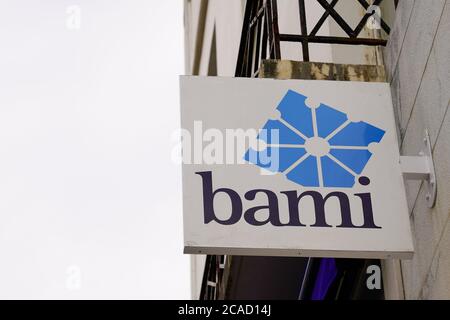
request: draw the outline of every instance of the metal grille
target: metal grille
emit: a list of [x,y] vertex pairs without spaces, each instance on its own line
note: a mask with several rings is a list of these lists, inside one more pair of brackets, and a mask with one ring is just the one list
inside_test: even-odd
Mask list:
[[[312,43],[375,46],[386,46],[387,40],[383,39],[359,37],[371,16],[376,14],[372,6],[379,6],[384,0],[374,0],[371,5],[365,0],[354,0],[356,5],[360,5],[366,12],[353,30],[342,16],[336,11],[335,7],[339,1],[315,0],[324,10],[323,14],[311,30],[308,30],[305,0],[298,0],[299,14],[300,34],[290,34],[280,33],[278,25],[278,17],[277,0],[248,0],[246,4],[239,51],[235,75],[241,77],[253,77],[257,75],[261,60],[268,59],[281,59],[280,42],[295,42],[301,45],[303,61],[310,61],[309,45]],[[322,36],[317,34],[327,19],[333,19],[344,32],[346,36]],[[380,27],[386,34],[390,34],[390,28],[383,19],[379,16]]]
[[206,258],[205,267],[200,295],[200,300],[215,300],[219,299],[219,295],[221,291],[223,271],[226,257],[223,255],[208,255]]

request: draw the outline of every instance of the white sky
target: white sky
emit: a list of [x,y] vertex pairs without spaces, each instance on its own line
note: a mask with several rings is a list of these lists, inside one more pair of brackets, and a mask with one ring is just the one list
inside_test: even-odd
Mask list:
[[[42,1],[0,0],[0,286],[0,298],[189,298],[189,259],[182,252],[181,176],[179,167],[171,163],[171,133],[179,126],[178,75],[183,73],[183,26],[182,1],[136,0],[48,0]],[[80,29],[70,30],[66,25],[69,15],[65,10],[71,5],[77,5],[81,10]]]

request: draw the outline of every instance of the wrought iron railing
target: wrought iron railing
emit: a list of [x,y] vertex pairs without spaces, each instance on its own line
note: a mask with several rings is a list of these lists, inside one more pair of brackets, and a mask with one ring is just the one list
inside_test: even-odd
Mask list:
[[[366,12],[362,17],[354,29],[345,20],[334,8],[340,0],[315,0],[324,10],[323,14],[311,30],[308,30],[307,15],[305,4],[305,0],[298,0],[299,14],[300,34],[291,34],[281,33],[278,26],[278,17],[277,0],[248,0],[246,4],[238,57],[236,69],[236,76],[245,77],[251,77],[256,75],[262,60],[267,59],[281,59],[280,42],[295,42],[301,44],[303,61],[310,61],[310,52],[309,47],[311,43],[351,45],[385,46],[387,41],[379,38],[360,37],[368,21],[376,12],[373,8],[380,5],[384,0],[375,0],[370,4],[365,0],[355,0],[355,4],[359,3]],[[344,32],[346,36],[326,36],[317,34],[327,19],[333,19]],[[391,33],[388,25],[382,18],[377,16],[381,29],[387,34]]]
[[206,258],[205,267],[200,295],[200,300],[215,300],[219,299],[219,295],[222,289],[222,279],[225,263],[225,255],[208,255]]

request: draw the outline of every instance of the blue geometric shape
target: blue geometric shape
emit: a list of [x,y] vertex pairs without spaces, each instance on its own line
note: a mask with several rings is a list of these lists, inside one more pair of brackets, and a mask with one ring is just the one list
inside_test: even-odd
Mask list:
[[[268,143],[267,150],[258,152],[250,148],[244,156],[245,160],[270,171],[284,172],[298,161],[294,168],[285,175],[289,180],[306,187],[320,187],[320,180],[324,181],[322,187],[334,187],[349,188],[355,184],[355,175],[360,175],[373,154],[367,148],[370,143],[378,143],[384,137],[385,131],[365,122],[349,122],[346,126],[342,125],[349,120],[346,114],[322,103],[317,109],[310,109],[305,103],[306,97],[289,89],[277,108],[281,114],[282,119],[301,133],[296,132],[292,130],[282,122],[277,120],[268,120],[258,138]],[[328,142],[330,149],[327,154],[317,157],[315,153],[320,148],[315,148],[314,143],[319,143],[308,138],[314,137],[314,124],[317,128],[317,136]],[[277,130],[279,141],[271,141],[276,138],[270,135],[273,130]],[[269,144],[292,145],[298,146],[280,147],[272,146]],[[333,148],[333,146],[344,146],[347,148]],[[313,112],[317,123],[313,124]],[[320,162],[320,170],[317,162],[318,158]],[[326,138],[333,134],[331,139]],[[308,144],[308,150],[304,146]],[[339,131],[334,132],[343,126]]]
[[312,113],[310,108],[305,104],[306,97],[302,95],[291,90],[288,91],[279,104],[277,109],[281,112],[281,118],[306,136],[312,138],[313,134]]
[[331,149],[329,153],[349,168],[358,174],[360,174],[369,160],[372,154],[369,150],[351,149]]
[[380,142],[385,133],[385,131],[378,128],[367,123],[361,121],[359,122],[351,122],[329,140],[329,145],[348,146],[367,146],[371,143],[376,142]]
[[287,174],[287,178],[292,181],[306,187],[318,187],[319,185],[318,171],[317,164],[317,160],[315,156],[309,156]]
[[318,133],[319,137],[325,138],[334,131],[346,121],[347,121],[347,115],[328,106],[323,104],[321,104],[316,110],[316,117],[317,121]]
[[350,173],[328,157],[329,156],[322,156],[321,159],[323,182],[325,187],[352,187],[355,182],[355,177]]
[[273,172],[283,172],[304,155],[306,154],[306,150],[303,148],[284,148],[272,147],[268,146],[265,150],[260,151],[256,151],[251,148],[245,153],[244,159],[249,162],[259,166]]
[[[294,132],[278,120],[268,120],[264,126],[262,130],[258,136],[258,139],[265,141],[268,144],[293,144],[295,145],[300,144],[304,144],[305,140],[298,135],[298,134]],[[276,131],[271,130],[278,130],[278,141],[272,141],[273,138],[276,137]]]

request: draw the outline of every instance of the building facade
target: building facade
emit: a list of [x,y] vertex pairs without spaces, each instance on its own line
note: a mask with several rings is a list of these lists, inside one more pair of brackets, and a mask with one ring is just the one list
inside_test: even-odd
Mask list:
[[[195,75],[314,79],[390,82],[402,155],[417,155],[421,150],[425,129],[430,135],[437,178],[438,196],[434,208],[428,208],[425,185],[419,181],[405,181],[412,229],[415,243],[415,254],[411,261],[338,259],[334,260],[298,258],[208,256],[193,255],[191,261],[192,297],[204,299],[262,298],[309,299],[445,299],[450,298],[450,196],[450,117],[448,113],[450,92],[450,0],[386,0],[382,1],[346,0],[334,1],[308,0],[185,0],[185,56],[186,74]],[[338,274],[328,293],[319,297],[314,292],[314,280],[328,263],[332,263]],[[370,266],[381,266],[383,283],[381,289],[369,290],[366,285],[367,271]]]

